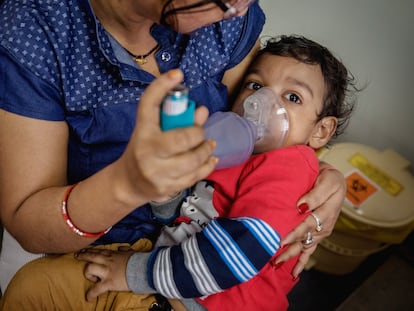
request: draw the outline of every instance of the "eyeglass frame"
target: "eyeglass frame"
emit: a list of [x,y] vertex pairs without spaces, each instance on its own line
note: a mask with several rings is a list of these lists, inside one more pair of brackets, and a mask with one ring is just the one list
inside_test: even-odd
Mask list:
[[[257,0],[237,0],[234,5],[229,4],[229,1],[221,0],[202,0],[194,4],[171,9],[172,10],[166,11],[167,6],[174,0],[169,0],[164,4],[160,20],[160,24],[167,25],[166,20],[169,16],[177,13],[178,12],[186,11],[195,8],[200,7],[207,4],[212,3],[216,4],[224,13],[223,19],[228,19],[233,17],[237,15],[240,11],[244,9]],[[237,8],[237,3],[245,2],[241,8]]]
[[[255,0],[244,0],[246,1],[241,0],[237,0],[234,5],[229,4],[230,1],[218,0],[212,0],[224,13],[224,19],[228,19],[233,17],[240,13],[240,11],[241,11],[251,5]],[[237,4],[242,2],[245,2],[243,6],[241,8],[237,8]]]

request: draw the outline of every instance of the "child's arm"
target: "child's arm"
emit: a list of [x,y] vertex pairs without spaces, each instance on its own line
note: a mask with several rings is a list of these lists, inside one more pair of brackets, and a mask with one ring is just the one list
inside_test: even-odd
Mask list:
[[[129,259],[127,267],[127,282],[130,289],[137,293],[151,293],[158,292],[169,298],[198,297],[220,292],[228,288],[250,280],[265,266],[278,250],[280,243],[279,231],[283,235],[290,231],[297,222],[301,221],[295,206],[296,200],[311,187],[314,179],[307,175],[303,166],[294,163],[292,167],[277,166],[263,168],[261,175],[249,174],[245,179],[244,186],[240,186],[239,198],[233,203],[229,212],[230,216],[236,218],[218,218],[206,226],[203,231],[198,233],[176,246],[155,249],[152,253],[135,253]],[[288,173],[286,177],[273,178],[274,173],[283,168]],[[97,275],[101,281],[112,285],[110,275]],[[120,290],[114,287],[105,290]],[[245,214],[251,217],[238,217]],[[280,211],[284,211],[284,215],[279,215]],[[299,178],[300,174],[307,177]],[[288,190],[285,185],[290,185]],[[255,172],[259,171],[255,166]]]
[[[258,158],[242,174],[237,185],[237,194],[232,202],[223,203],[232,191],[227,189],[229,182],[225,173],[221,177],[223,182],[215,184],[214,204],[217,209],[221,205],[227,205],[229,218],[218,218],[210,222],[203,230],[176,246],[165,248],[158,248],[150,254],[134,254],[129,261],[127,270],[128,284],[133,291],[145,294],[145,286],[149,286],[167,297],[200,297],[223,291],[223,290],[247,281],[254,277],[269,261],[274,256],[280,245],[280,235],[285,235],[307,216],[298,214],[296,202],[300,196],[311,188],[316,177],[318,164],[313,151],[307,146],[287,149],[281,154],[272,154]],[[148,269],[148,274],[143,276],[140,272],[146,264]]]
[[178,245],[170,247],[160,247],[149,253],[122,251],[117,252],[106,250],[90,249],[77,254],[77,258],[89,262],[85,271],[85,277],[96,283],[88,292],[86,296],[89,302],[101,294],[108,291],[124,291],[131,290],[136,293],[159,293],[169,298],[195,298],[218,292],[251,279],[272,257],[278,248],[280,239],[277,233],[262,220],[251,218],[238,218],[234,219],[218,218],[210,223],[200,232]]
[[169,298],[181,298],[200,297],[220,292],[228,288],[247,281],[256,275],[259,271],[272,257],[276,252],[280,243],[280,238],[277,232],[263,221],[258,219],[245,217],[233,219],[219,218],[211,222],[200,232],[179,244],[175,246],[155,249],[152,253],[134,253],[128,261],[127,270],[127,282],[130,289],[137,293],[158,292]]

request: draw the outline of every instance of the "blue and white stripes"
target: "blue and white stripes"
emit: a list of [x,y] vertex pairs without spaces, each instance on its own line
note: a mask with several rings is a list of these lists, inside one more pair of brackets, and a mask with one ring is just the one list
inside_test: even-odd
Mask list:
[[[196,236],[192,236],[190,239],[185,242],[181,246],[183,250],[185,261],[185,265],[191,274],[196,285],[202,295],[208,295],[212,293],[216,293],[222,291],[222,290],[210,272],[204,259],[197,245]],[[192,260],[192,258],[197,258],[197,260]]]
[[180,297],[180,294],[178,290],[175,285],[172,270],[173,272],[172,266],[172,262],[169,260],[171,248],[167,248],[157,253],[157,259],[155,262],[153,269],[158,272],[153,274],[154,280],[154,284],[159,284],[160,287],[159,290],[162,293],[167,297]]
[[257,219],[253,219],[248,217],[237,218],[238,221],[242,221],[256,237],[256,238],[262,245],[271,256],[277,251],[280,245],[280,236],[273,228],[263,221]]
[[230,268],[233,273],[240,282],[245,282],[254,276],[258,272],[249,259],[238,246],[235,240],[233,240],[231,235],[224,228],[219,225],[217,221],[212,221],[209,226],[205,227],[204,233],[206,236],[214,246],[216,250],[220,255],[225,265]]
[[225,289],[247,281],[255,276],[271,258],[279,248],[280,242],[280,235],[265,222],[255,218],[244,217],[242,218],[218,218],[212,221],[200,232],[184,241],[179,245],[161,249],[157,253],[156,258],[151,261],[152,280],[150,282],[158,292],[170,298],[200,297],[219,292]]

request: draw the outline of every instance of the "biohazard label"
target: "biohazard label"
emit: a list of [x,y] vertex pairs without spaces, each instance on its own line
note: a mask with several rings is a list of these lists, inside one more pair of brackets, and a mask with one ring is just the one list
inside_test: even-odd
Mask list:
[[377,192],[378,190],[377,186],[362,174],[356,170],[350,173],[350,174],[346,176],[346,183],[347,187],[346,198],[354,207],[359,207],[367,200]]
[[381,187],[385,191],[394,196],[398,195],[403,189],[403,187],[400,183],[390,176],[388,175],[379,168],[374,165],[366,158],[360,154],[356,153],[349,160],[350,164],[364,173],[364,175]]

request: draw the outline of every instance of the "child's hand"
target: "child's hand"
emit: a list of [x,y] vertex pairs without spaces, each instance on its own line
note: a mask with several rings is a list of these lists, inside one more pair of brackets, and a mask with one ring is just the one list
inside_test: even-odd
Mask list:
[[127,284],[125,272],[129,257],[135,252],[131,250],[125,251],[114,251],[106,249],[87,249],[76,254],[76,258],[88,262],[84,274],[87,279],[95,283],[88,291],[86,294],[86,301],[92,301],[102,294],[109,291],[130,291]]

